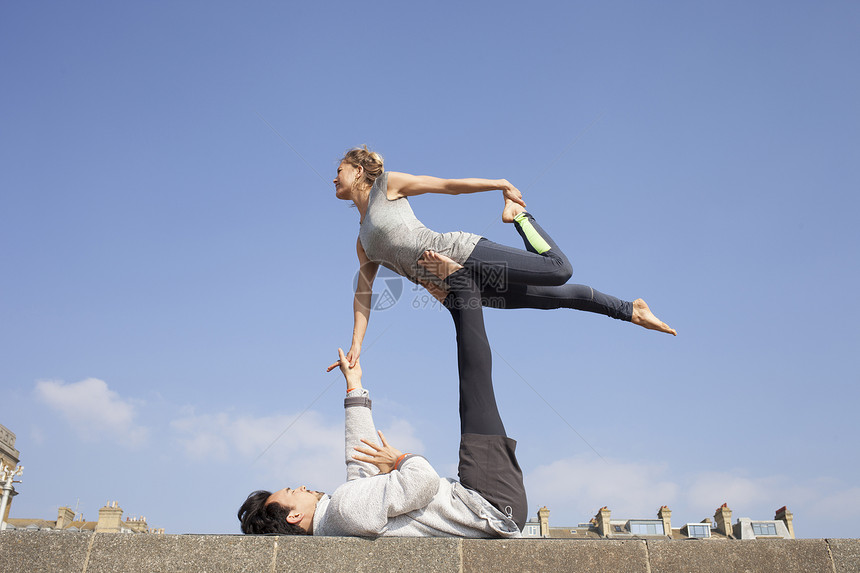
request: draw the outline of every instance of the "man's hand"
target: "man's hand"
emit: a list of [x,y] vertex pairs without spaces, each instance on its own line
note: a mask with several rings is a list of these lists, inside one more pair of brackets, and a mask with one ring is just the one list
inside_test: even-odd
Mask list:
[[361,380],[362,372],[360,364],[358,360],[356,360],[355,365],[351,367],[342,349],[338,347],[339,360],[328,368],[327,372],[339,366],[342,373],[343,373],[347,386],[347,390],[351,390],[357,388],[362,388]]
[[389,445],[381,431],[377,431],[383,445],[381,447],[376,444],[365,439],[360,440],[368,447],[354,447],[355,450],[365,455],[364,456],[354,455],[353,459],[364,462],[368,462],[378,467],[381,473],[390,473],[395,467],[396,461],[404,454],[395,448]]

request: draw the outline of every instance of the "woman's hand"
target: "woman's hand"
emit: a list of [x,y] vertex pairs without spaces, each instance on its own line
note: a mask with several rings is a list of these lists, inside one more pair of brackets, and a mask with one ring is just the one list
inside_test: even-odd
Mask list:
[[389,473],[394,470],[398,459],[402,456],[402,452],[391,446],[387,442],[382,432],[377,431],[382,443],[381,447],[371,441],[364,439],[360,440],[368,447],[354,447],[355,450],[365,455],[364,456],[354,455],[352,459],[373,464],[379,469],[381,473]]
[[526,204],[522,198],[521,192],[507,180],[502,180],[502,184],[501,188],[505,199],[512,201],[526,208]]
[[[349,351],[345,356],[345,362],[339,361],[334,363],[327,367],[326,372],[329,372],[340,366],[343,368],[344,364],[350,369],[354,368],[357,364],[360,356],[361,344],[353,344]],[[339,352],[343,352],[339,348]],[[360,375],[360,369],[359,371],[359,377]]]
[[356,343],[354,342],[351,347],[346,356],[346,359],[348,363],[350,368],[354,367],[358,360],[361,352],[361,343]]

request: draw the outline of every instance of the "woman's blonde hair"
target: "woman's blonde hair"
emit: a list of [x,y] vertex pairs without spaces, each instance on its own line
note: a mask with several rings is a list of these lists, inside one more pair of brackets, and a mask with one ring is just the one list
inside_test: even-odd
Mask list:
[[375,181],[384,171],[383,165],[384,161],[381,155],[368,149],[366,145],[362,145],[351,149],[345,154],[341,161],[349,164],[355,167],[362,167],[364,175],[362,179],[362,184],[368,187],[372,186]]

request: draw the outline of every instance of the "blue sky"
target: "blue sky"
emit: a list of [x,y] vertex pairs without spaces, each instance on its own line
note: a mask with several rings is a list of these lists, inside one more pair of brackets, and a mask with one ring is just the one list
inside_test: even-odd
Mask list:
[[[736,517],[768,518],[787,504],[800,537],[859,537],[860,500],[857,405],[859,292],[860,82],[856,73],[860,7],[850,2],[488,3],[249,3],[198,2],[125,4],[47,2],[3,6],[0,30],[4,90],[0,90],[0,371],[2,424],[15,432],[25,471],[11,516],[54,518],[58,505],[76,506],[90,520],[108,500],[170,533],[237,532],[236,510],[250,490],[302,484],[331,491],[342,479],[342,380],[323,370],[350,341],[358,213],[334,198],[331,179],[342,152],[363,142],[384,155],[389,170],[449,177],[506,177],[522,190],[531,210],[573,261],[574,280],[627,299],[642,297],[680,334],[676,339],[595,315],[575,312],[487,311],[497,395],[508,432],[518,440],[532,514],[545,504],[555,525],[582,523],[607,504],[615,517],[652,517],[665,503],[676,525],[703,520],[726,501]],[[442,474],[455,475],[458,435],[454,334],[449,317],[406,284],[396,305],[373,315],[361,358],[377,421],[395,446],[426,455]],[[516,246],[517,234],[501,222],[498,192],[459,197],[423,196],[410,201],[419,218],[438,231],[465,229]]]

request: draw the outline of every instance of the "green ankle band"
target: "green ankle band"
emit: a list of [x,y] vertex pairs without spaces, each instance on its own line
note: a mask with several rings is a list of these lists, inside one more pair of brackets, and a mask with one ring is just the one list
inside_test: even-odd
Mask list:
[[527,241],[535,250],[538,254],[542,254],[551,249],[550,245],[545,241],[531,223],[526,212],[522,212],[514,218],[514,222],[519,225],[520,228],[523,232]]

